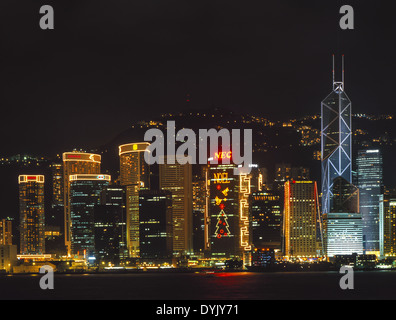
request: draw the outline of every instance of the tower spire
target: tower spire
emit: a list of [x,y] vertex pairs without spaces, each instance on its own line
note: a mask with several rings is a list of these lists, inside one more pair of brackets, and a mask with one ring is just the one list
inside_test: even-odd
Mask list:
[[335,57],[334,53],[332,57],[333,59],[333,75],[332,73],[333,79],[333,91],[340,92],[344,91],[344,55],[342,55],[342,81],[335,81]]
[[343,87],[345,90],[345,85],[344,78],[345,80],[344,73],[345,73],[344,70],[344,55],[342,55],[342,79]]

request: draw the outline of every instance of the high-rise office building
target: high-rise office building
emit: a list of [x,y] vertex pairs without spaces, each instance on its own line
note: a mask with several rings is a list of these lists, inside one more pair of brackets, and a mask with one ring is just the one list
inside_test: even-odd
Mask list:
[[12,236],[13,238],[12,229],[12,220],[10,219],[1,219],[0,222],[0,245],[12,245]]
[[144,155],[150,143],[144,142],[139,143],[132,143],[119,146],[120,168],[120,184],[126,188],[126,202],[127,241],[130,257],[139,257],[140,255],[139,242],[139,190],[150,190],[150,175],[149,166],[144,159]]
[[208,181],[210,193],[209,204],[209,239],[208,239],[210,247],[211,257],[216,258],[227,258],[242,257],[242,250],[240,242],[240,236],[241,232],[240,227],[239,211],[238,176],[234,175],[234,169],[237,167],[233,164],[215,164],[209,165],[208,176]]
[[75,175],[70,175],[70,197],[71,231],[71,250],[74,255],[85,255],[86,258],[91,259],[95,259],[95,220],[94,215],[96,206],[100,204],[101,196],[102,191],[109,185],[111,178],[109,175],[83,174],[79,174]]
[[252,193],[250,199],[250,212],[252,223],[252,242],[255,248],[262,249],[281,249],[282,214],[282,202],[279,195],[275,191],[265,190],[267,191],[256,192]]
[[81,152],[64,152],[63,155],[63,180],[64,212],[64,217],[65,221],[64,224],[65,232],[64,230],[65,243],[67,251],[70,255],[71,252],[71,219],[70,217],[71,213],[70,208],[70,176],[77,174],[100,174],[101,155],[89,153]]
[[96,205],[94,209],[95,239],[95,248],[96,260],[98,264],[107,266],[108,263],[113,263],[117,265],[129,257],[128,248],[126,242],[126,220],[125,191],[124,187],[116,186],[108,186],[102,190],[100,198],[100,205]]
[[207,219],[208,220],[207,227],[208,231],[205,235],[206,247],[210,252],[212,258],[236,258],[243,259],[245,265],[250,264],[250,255],[252,238],[251,235],[250,210],[249,199],[251,192],[251,176],[242,172],[235,174],[237,167],[235,164],[222,163],[221,158],[215,159],[218,153],[212,158],[220,163],[211,164],[211,159],[208,167],[207,184],[209,187],[209,207]]
[[321,241],[320,236],[321,235],[320,224],[318,223],[319,213],[317,184],[313,181],[293,181],[285,182],[284,195],[284,236],[285,256],[289,258],[301,258],[305,259],[314,258],[322,255]]
[[331,212],[323,214],[324,243],[325,247],[325,251],[330,258],[339,255],[363,254],[362,223],[362,217],[359,211],[359,189],[355,186],[347,181],[342,177],[336,177],[333,182],[332,194],[330,200]]
[[160,190],[172,192],[172,212],[173,234],[173,253],[176,255],[188,254],[193,252],[192,237],[192,203],[193,199],[192,194],[192,167],[190,163],[180,164],[177,158],[170,156],[168,156],[163,159],[163,164],[159,164],[159,172]]
[[152,262],[158,259],[167,259],[171,262],[173,255],[172,214],[172,194],[168,191],[141,190],[139,193],[140,237],[140,257],[143,259],[148,259]]
[[342,82],[336,82],[334,76],[334,56],[333,59],[333,91],[321,102],[321,150],[322,172],[322,213],[330,213],[330,201],[332,193],[333,182],[335,178],[342,176],[347,182],[352,182],[352,167],[351,162],[352,156],[351,147],[352,149],[351,138],[351,102],[344,90],[344,70],[342,62]]
[[44,201],[44,175],[20,175],[18,179],[19,185],[20,226],[20,254],[45,254],[45,224]]
[[380,247],[379,239],[380,233],[379,215],[380,215],[379,207],[380,195],[382,194],[383,180],[382,156],[380,150],[376,149],[366,149],[364,150],[359,150],[356,160],[357,176],[357,186],[360,191],[360,213],[362,214],[363,224],[363,246],[366,254],[375,254],[379,255]]

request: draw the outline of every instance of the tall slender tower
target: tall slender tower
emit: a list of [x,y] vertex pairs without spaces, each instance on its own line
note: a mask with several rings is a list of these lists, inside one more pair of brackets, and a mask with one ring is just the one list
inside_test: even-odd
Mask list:
[[101,155],[89,153],[79,152],[64,152],[63,155],[63,183],[64,193],[63,191],[64,199],[65,227],[65,244],[67,248],[68,253],[71,254],[71,219],[70,196],[70,176],[76,174],[100,174]]
[[40,175],[20,175],[18,179],[19,185],[20,222],[20,254],[45,254],[45,234],[44,197],[44,176]]
[[192,174],[192,167],[190,163],[180,164],[175,156],[164,157],[164,164],[159,164],[159,176],[160,188],[161,190],[170,191],[172,194],[172,212],[173,234],[173,251],[174,255],[190,253],[192,252]]
[[140,255],[139,242],[140,244],[139,231],[140,226],[139,217],[139,190],[148,190],[150,187],[150,175],[149,166],[144,159],[144,154],[147,150],[149,143],[145,142],[133,143],[121,145],[119,146],[120,168],[120,184],[125,187],[126,193],[126,229],[127,227],[126,239],[130,257],[139,257]]
[[344,89],[344,57],[342,57],[342,82],[335,82],[334,58],[333,54],[333,91],[321,102],[321,150],[322,172],[322,213],[329,213],[331,208],[332,190],[334,179],[340,176],[350,183],[352,182],[352,170],[351,161],[352,157],[351,146],[351,103]]
[[375,254],[379,255],[380,249],[380,197],[382,193],[383,185],[383,172],[382,167],[383,165],[382,154],[379,149],[362,149],[364,150],[359,150],[356,158],[357,178],[357,185],[360,190],[360,211],[362,215],[363,223],[363,242],[364,252],[367,254]]

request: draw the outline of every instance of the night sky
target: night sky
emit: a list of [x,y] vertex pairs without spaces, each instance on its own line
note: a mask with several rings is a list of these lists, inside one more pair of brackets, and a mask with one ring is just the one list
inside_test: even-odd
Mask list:
[[[320,102],[331,90],[331,54],[345,54],[346,91],[352,101],[354,113],[394,113],[394,78],[396,66],[395,28],[396,22],[391,1],[301,1],[291,0],[231,1],[97,0],[40,1],[32,0],[0,0],[0,104],[1,108],[0,155],[23,153],[48,154],[76,146],[87,145],[94,147],[106,143],[137,120],[166,112],[186,110],[186,95],[191,94],[190,106],[195,109],[219,106],[241,113],[257,114],[276,119],[297,117],[306,114],[320,113]],[[342,31],[339,26],[340,7],[345,4],[352,5],[355,11],[355,30]],[[39,8],[45,4],[53,5],[55,13],[55,30],[41,30]]]

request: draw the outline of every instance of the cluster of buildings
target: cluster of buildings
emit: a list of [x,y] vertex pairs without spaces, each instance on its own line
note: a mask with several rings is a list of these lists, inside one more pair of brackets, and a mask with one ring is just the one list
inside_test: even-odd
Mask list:
[[119,175],[115,177],[102,172],[100,154],[77,151],[63,153],[63,162],[51,164],[51,213],[45,214],[44,186],[47,182],[43,175],[19,175],[20,236],[19,251],[12,241],[12,222],[5,219],[0,221],[0,270],[28,270],[25,265],[40,265],[39,261],[52,262],[59,270],[97,268],[107,269],[122,268],[217,267],[224,267],[232,261],[243,267],[266,265],[275,261],[304,262],[332,261],[357,255],[366,260],[396,257],[396,193],[383,187],[382,157],[380,149],[358,150],[356,159],[352,159],[351,102],[344,90],[344,83],[333,81],[333,91],[322,102],[321,152],[322,176],[320,184],[310,179],[309,168],[294,167],[286,163],[276,165],[273,180],[266,169],[251,163],[249,173],[237,172],[237,166],[230,161],[222,161],[223,155],[232,161],[232,152],[218,152],[213,154],[206,165],[196,165],[194,174],[191,163],[182,164],[168,157],[163,164],[158,164],[158,175],[152,175],[152,168],[143,160],[149,142],[134,142],[119,146]]

